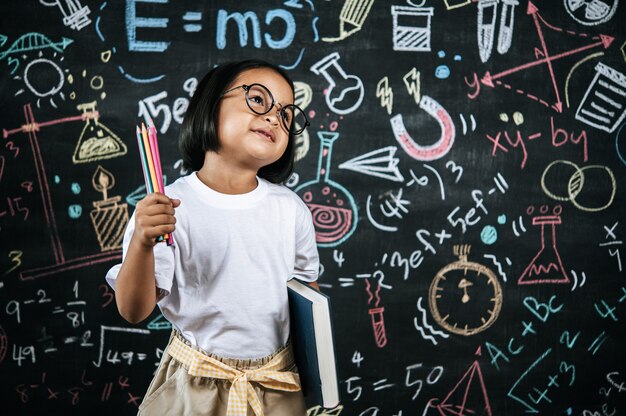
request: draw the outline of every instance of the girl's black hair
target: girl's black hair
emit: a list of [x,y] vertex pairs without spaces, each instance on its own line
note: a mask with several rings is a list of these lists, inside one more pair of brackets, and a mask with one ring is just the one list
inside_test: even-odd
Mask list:
[[[236,78],[239,74],[250,69],[259,68],[270,68],[282,76],[294,90],[293,83],[286,71],[272,64],[262,60],[245,60],[222,64],[210,70],[199,83],[187,109],[180,131],[179,142],[179,148],[182,154],[184,169],[197,171],[203,166],[206,152],[211,151],[218,152],[221,146],[217,135],[219,110],[222,95]],[[286,181],[293,171],[295,154],[295,136],[289,131],[289,140],[284,154],[275,162],[262,168],[257,172],[258,176],[274,183],[278,183]]]

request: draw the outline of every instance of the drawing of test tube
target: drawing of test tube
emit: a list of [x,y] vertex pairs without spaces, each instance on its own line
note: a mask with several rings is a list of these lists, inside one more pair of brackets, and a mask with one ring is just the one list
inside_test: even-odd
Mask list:
[[381,348],[385,346],[387,342],[386,332],[385,328],[384,317],[384,307],[378,307],[369,309],[369,313],[371,317],[371,321],[374,333],[375,340],[377,347]]
[[434,13],[433,7],[421,7],[425,1],[418,5],[413,4],[410,0],[406,1],[410,6],[391,6],[393,34],[393,50],[400,51],[431,51],[431,19]]
[[374,307],[369,309],[368,311],[371,318],[371,323],[374,335],[376,346],[380,348],[384,347],[387,343],[386,329],[384,319],[384,307],[379,306],[380,302],[380,298],[379,294],[381,289],[380,282],[377,283],[377,289],[373,294],[371,291],[371,285],[367,279],[365,280],[366,286],[366,291],[368,294],[368,304],[371,304],[373,299],[375,299]]
[[502,0],[503,5],[501,10],[500,23],[498,37],[497,50],[499,54],[505,54],[510,48],[513,35],[514,19],[514,13],[515,7],[519,4],[517,0]]
[[92,178],[92,187],[103,194],[103,200],[92,202],[94,209],[90,213],[92,224],[96,232],[101,251],[106,251],[118,249],[122,248],[122,241],[125,229],[129,219],[127,205],[126,203],[118,204],[121,199],[120,195],[110,198],[108,196],[108,190],[112,188],[115,183],[113,175],[108,171],[99,165]]
[[[532,224],[541,226],[541,246],[537,253],[522,274],[518,280],[518,284],[555,283],[569,283],[570,281],[564,269],[556,243],[556,225],[562,223],[560,215],[562,208],[559,204],[553,208],[553,215],[544,215],[548,213],[548,206],[545,205],[540,208],[540,216],[533,217]],[[546,225],[550,225],[549,242],[550,243],[546,244]],[[526,211],[530,216],[534,211],[534,207],[530,206]]]
[[317,75],[322,75],[327,81],[329,85],[325,92],[325,99],[326,103],[331,110],[337,114],[344,115],[353,112],[362,102],[364,95],[364,88],[361,79],[354,75],[348,75],[338,62],[340,58],[339,53],[333,52],[310,67],[311,71]]
[[317,133],[321,143],[316,179],[298,186],[295,190],[302,198],[311,211],[316,232],[316,241],[320,247],[332,247],[337,245],[349,238],[356,228],[358,216],[356,204],[351,194],[343,186],[329,178],[333,142],[339,138],[339,133],[324,131]]
[[334,38],[328,37],[322,38],[322,41],[329,42],[335,42],[344,39],[353,34],[361,29],[367,17],[374,2],[374,0],[347,0],[343,5],[340,15],[339,20],[340,27],[339,32],[339,36]]
[[477,23],[478,30],[477,35],[477,39],[480,58],[483,63],[489,60],[493,46],[495,32],[494,32],[496,17],[496,9],[498,0],[479,0],[478,4]]

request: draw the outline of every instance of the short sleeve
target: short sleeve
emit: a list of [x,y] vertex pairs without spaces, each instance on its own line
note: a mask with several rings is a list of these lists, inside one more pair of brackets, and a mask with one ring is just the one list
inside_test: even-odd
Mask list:
[[[163,298],[170,293],[174,276],[175,262],[174,246],[168,246],[164,243],[157,243],[153,249],[155,265],[155,272],[156,286],[160,291],[159,298]],[[128,223],[124,234],[122,246],[123,251],[122,258],[122,262],[126,257],[131,238],[133,234],[135,226],[135,214],[134,212]],[[122,263],[113,266],[107,273],[105,277],[108,284],[115,290],[115,283],[122,265]]]
[[305,282],[312,282],[317,280],[319,272],[319,254],[317,248],[315,232],[311,213],[304,203],[298,200],[298,212],[296,216],[296,238],[295,263],[293,277]]

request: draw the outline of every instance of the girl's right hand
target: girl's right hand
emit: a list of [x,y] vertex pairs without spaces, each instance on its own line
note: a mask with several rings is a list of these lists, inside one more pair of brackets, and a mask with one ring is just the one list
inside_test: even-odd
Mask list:
[[161,193],[155,192],[147,196],[137,203],[135,214],[135,228],[133,236],[143,247],[151,249],[156,245],[158,237],[168,233],[172,233],[175,229],[175,223],[176,221],[174,208],[178,207],[181,202],[179,199],[172,199]]

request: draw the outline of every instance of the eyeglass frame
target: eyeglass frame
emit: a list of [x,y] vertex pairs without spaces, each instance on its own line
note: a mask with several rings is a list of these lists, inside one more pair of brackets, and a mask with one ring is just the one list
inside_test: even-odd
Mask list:
[[[245,100],[248,107],[252,112],[258,115],[264,115],[269,113],[274,108],[275,104],[281,104],[276,102],[269,88],[259,83],[248,84],[250,85],[245,84],[229,89],[221,94],[220,98],[233,91],[240,88],[244,89]],[[298,135],[304,132],[304,130],[311,125],[303,110],[298,106],[294,104],[288,104],[286,105],[282,105],[277,111],[280,115],[281,123],[291,134]],[[272,101],[272,102],[267,111],[260,113],[251,107],[248,97],[249,90],[255,85],[264,88],[268,93]],[[303,125],[299,131],[292,131],[287,125],[283,115],[286,107],[293,107],[301,112],[305,120],[304,127]]]

